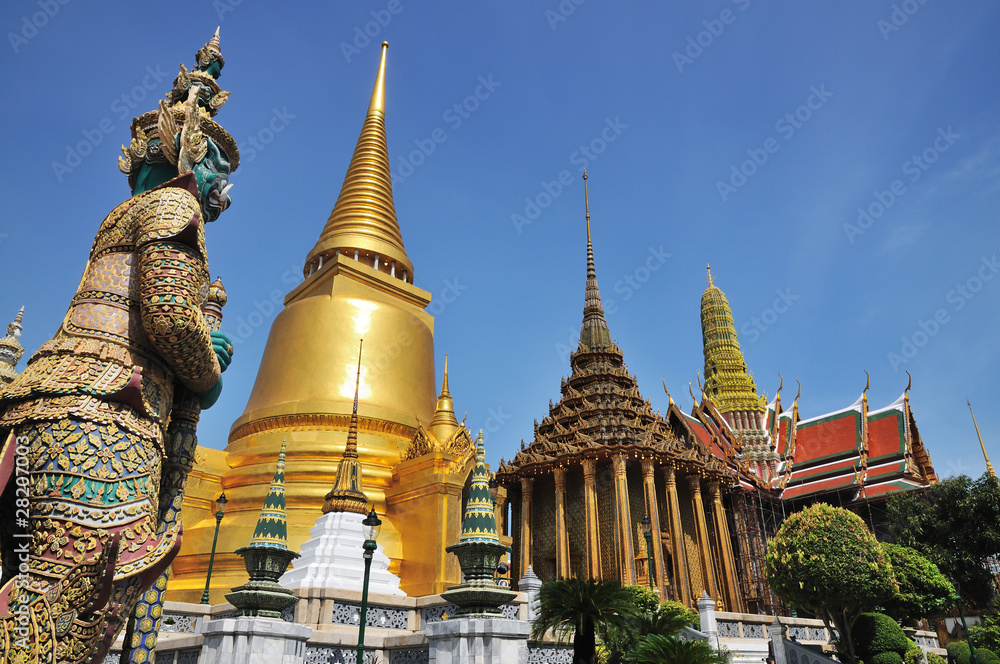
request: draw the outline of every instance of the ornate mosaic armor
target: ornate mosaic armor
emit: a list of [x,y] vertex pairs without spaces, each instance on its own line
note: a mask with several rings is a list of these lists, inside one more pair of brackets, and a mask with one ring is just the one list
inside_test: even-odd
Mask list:
[[[106,217],[96,237],[84,274],[58,334],[35,354],[22,374],[0,394],[0,428],[11,432],[17,445],[28,449],[32,539],[27,573],[8,583],[0,597],[14,613],[20,604],[29,605],[32,626],[52,625],[53,633],[36,632],[35,655],[21,657],[23,662],[86,661],[98,640],[115,633],[142,592],[165,570],[179,546],[179,525],[157,533],[164,439],[176,390],[202,393],[217,383],[221,371],[202,312],[209,286],[201,211],[193,174],[189,174],[123,202]],[[9,621],[6,637],[18,662],[15,624]],[[57,642],[61,652],[48,651]]]

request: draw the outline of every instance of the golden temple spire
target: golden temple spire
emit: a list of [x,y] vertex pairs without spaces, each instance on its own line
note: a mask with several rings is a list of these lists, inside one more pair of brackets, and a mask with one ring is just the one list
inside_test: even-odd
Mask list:
[[357,449],[359,390],[363,339],[359,341],[358,364],[353,407],[345,449],[333,488],[325,497],[323,512],[351,512],[367,514],[368,497],[362,492],[362,472]]
[[709,287],[711,287],[714,285],[713,278],[711,272],[710,264],[707,264],[707,279]]
[[996,477],[995,473],[985,449],[981,434],[977,424],[971,404],[971,401],[967,400],[970,411],[981,447],[987,467],[987,471],[991,477]]
[[454,410],[453,400],[449,390],[448,365],[446,354],[445,359],[441,391],[438,398],[434,414],[429,426],[430,433],[442,444],[447,443],[459,426]]
[[390,166],[385,127],[385,73],[388,42],[383,42],[380,62],[367,114],[338,199],[315,246],[308,254],[304,271],[307,276],[321,265],[321,260],[326,260],[339,253],[343,253],[385,273],[411,283],[413,268],[405,250],[394,206]]
[[598,286],[590,228],[589,201],[589,193],[587,187],[587,176],[585,171],[583,178],[585,185],[585,203],[587,227],[587,272],[584,314],[579,347],[582,350],[594,350],[611,346],[610,334],[606,321],[602,305]]
[[703,335],[706,383],[703,392],[723,414],[736,411],[764,412],[765,406],[747,369],[746,363],[738,342],[731,309],[724,293],[716,286],[709,267],[708,272],[709,285],[702,296],[701,305],[701,319]]

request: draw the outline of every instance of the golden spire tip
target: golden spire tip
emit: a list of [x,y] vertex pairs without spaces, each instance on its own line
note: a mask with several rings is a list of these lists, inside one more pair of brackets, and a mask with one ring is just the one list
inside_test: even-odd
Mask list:
[[710,287],[714,285],[714,281],[711,272],[710,264],[707,264],[707,277],[708,283]]
[[388,42],[384,41],[382,44],[382,51],[377,74],[368,111],[369,115],[375,112],[385,113],[385,73]]
[[449,388],[448,367],[448,357],[446,353],[445,358],[441,392],[441,396],[450,396]]
[[588,176],[586,170],[584,170],[583,177],[585,188],[585,208],[586,214],[587,236],[588,243],[592,242],[591,241],[590,217],[589,210],[589,195],[587,183]]

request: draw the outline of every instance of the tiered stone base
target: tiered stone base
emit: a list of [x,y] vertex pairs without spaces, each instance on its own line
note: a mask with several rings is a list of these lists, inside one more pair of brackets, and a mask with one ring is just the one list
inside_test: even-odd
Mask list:
[[[331,512],[321,516],[310,531],[311,539],[303,544],[300,558],[294,562],[293,568],[284,574],[278,582],[287,589],[309,588],[325,588],[362,592],[364,573],[363,544],[365,540],[362,527],[364,515],[344,512]],[[373,556],[370,573],[369,593],[406,596],[399,588],[400,579],[388,571],[389,561],[380,544]]]
[[429,645],[429,661],[435,664],[466,664],[470,662],[494,662],[506,664],[526,664],[528,656],[527,640],[531,625],[525,621],[501,619],[471,619],[455,618],[446,621],[430,623],[426,627],[426,635]]

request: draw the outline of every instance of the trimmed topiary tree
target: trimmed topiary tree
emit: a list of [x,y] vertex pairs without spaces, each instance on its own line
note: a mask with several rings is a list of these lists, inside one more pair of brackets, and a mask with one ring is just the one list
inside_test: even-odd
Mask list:
[[901,661],[903,656],[910,647],[911,642],[907,638],[899,624],[887,615],[879,613],[864,613],[859,617],[854,626],[853,636],[856,654],[868,664],[874,664],[869,660],[874,656],[889,652],[894,653],[899,656]]
[[898,652],[892,651],[887,651],[871,655],[863,659],[865,664],[903,664],[903,657]]
[[831,628],[836,628],[852,660],[855,654],[852,632],[855,622],[862,613],[888,601],[898,589],[885,554],[860,517],[847,510],[823,504],[816,504],[792,515],[786,520],[769,544],[766,559],[766,572],[768,583],[777,596],[787,602],[814,612]]

